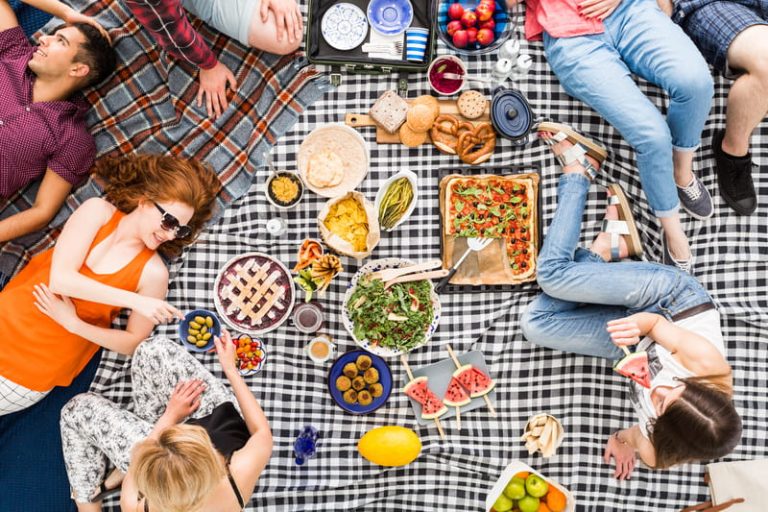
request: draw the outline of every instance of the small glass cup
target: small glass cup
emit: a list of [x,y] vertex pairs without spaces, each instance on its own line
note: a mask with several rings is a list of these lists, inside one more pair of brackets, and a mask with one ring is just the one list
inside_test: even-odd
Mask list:
[[[436,58],[432,61],[428,69],[427,74],[428,80],[431,88],[440,95],[447,96],[455,94],[464,88],[467,81],[467,68],[465,63],[460,59],[452,55],[445,55]],[[459,79],[450,79],[444,78],[444,74],[450,74],[457,75]]]
[[311,426],[305,426],[299,434],[293,445],[295,457],[295,463],[298,465],[303,465],[308,459],[312,458],[316,455],[317,447],[317,442],[319,438],[319,433],[317,429]]
[[317,305],[313,303],[305,303],[297,306],[293,309],[292,322],[298,331],[303,333],[312,334],[316,333],[321,327],[323,325],[324,317],[322,309]]

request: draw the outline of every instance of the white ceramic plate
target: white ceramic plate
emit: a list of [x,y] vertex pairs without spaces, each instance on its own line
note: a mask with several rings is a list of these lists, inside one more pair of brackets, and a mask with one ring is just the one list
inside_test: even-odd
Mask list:
[[[342,323],[356,343],[362,348],[377,355],[384,357],[394,357],[404,354],[402,350],[393,349],[372,344],[368,339],[359,340],[354,334],[354,325],[349,315],[347,304],[360,278],[364,275],[388,268],[400,268],[405,266],[414,265],[413,261],[400,258],[386,258],[369,262],[359,269],[349,282],[342,303]],[[438,327],[441,311],[441,305],[438,296],[434,290],[434,285],[432,285],[431,296],[433,311],[433,319],[426,331],[424,341],[410,350],[415,350],[427,343]]]
[[362,44],[367,35],[369,26],[365,13],[358,7],[350,3],[337,3],[329,8],[323,16],[321,23],[321,32],[326,42],[335,49],[345,51],[353,49]]
[[[366,141],[357,131],[350,127],[340,123],[329,123],[313,130],[304,140],[299,149],[297,160],[297,165],[302,179],[306,187],[322,197],[332,198],[341,196],[355,189],[360,184],[367,174],[369,165],[369,153]],[[331,187],[318,188],[311,183],[308,178],[309,161],[314,154],[323,151],[330,151],[338,155],[344,163],[344,177],[339,184]]]
[[378,216],[379,214],[381,201],[390,185],[395,181],[403,177],[407,178],[411,185],[413,192],[413,198],[410,205],[401,218],[394,224],[392,228],[387,229],[380,225],[380,229],[383,231],[392,231],[406,220],[409,218],[415,208],[418,197],[418,186],[417,182],[418,178],[416,174],[409,170],[403,170],[392,176],[382,185],[377,193],[375,200],[375,209]]

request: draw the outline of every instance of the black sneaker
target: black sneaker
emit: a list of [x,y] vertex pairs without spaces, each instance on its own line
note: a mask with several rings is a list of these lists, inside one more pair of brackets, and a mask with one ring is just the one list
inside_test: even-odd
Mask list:
[[718,130],[713,137],[712,148],[716,164],[716,169],[720,193],[724,200],[733,210],[742,215],[750,215],[756,210],[757,204],[756,194],[751,173],[752,167],[751,153],[741,157],[734,157],[725,153],[722,149],[722,141],[726,130]]

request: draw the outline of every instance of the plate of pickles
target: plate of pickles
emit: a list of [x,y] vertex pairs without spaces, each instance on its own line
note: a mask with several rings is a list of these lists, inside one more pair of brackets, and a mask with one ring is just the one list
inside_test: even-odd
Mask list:
[[412,213],[416,205],[418,192],[417,175],[409,170],[403,170],[390,177],[378,191],[375,201],[375,208],[378,213],[379,224],[382,231],[391,231],[404,222]]

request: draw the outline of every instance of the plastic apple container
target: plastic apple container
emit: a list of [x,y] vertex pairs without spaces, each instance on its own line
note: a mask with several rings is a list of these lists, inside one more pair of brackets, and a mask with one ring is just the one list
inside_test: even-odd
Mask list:
[[493,506],[496,501],[503,492],[506,486],[515,475],[521,472],[527,472],[538,476],[547,482],[549,486],[553,487],[560,491],[566,498],[566,505],[563,512],[574,512],[575,508],[575,499],[568,489],[548,478],[521,461],[513,460],[505,469],[487,496],[485,503],[485,511],[492,512],[495,510]]

